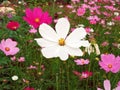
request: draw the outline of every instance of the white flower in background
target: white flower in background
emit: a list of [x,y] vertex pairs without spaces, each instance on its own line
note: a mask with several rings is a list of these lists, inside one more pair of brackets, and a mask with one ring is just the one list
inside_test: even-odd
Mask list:
[[119,16],[119,12],[114,12],[115,17],[116,16]]
[[118,47],[119,50],[120,48],[120,44],[119,43],[117,47]]
[[111,21],[106,23],[108,24],[106,25],[111,26],[115,24],[115,23]]
[[83,27],[85,26],[82,24],[78,24],[76,27],[76,28]]
[[95,44],[90,44],[90,46],[85,48],[85,52],[87,52],[90,56],[90,54],[95,52],[97,55],[100,55],[100,50],[98,44],[94,43]]
[[13,77],[12,75],[12,80],[14,81],[18,80],[18,76],[14,75]]
[[81,46],[86,47],[90,46],[89,45],[89,42],[86,40],[84,40],[85,37],[87,33],[86,33],[85,29],[81,27],[82,28],[76,28],[72,33],[67,36],[69,32],[70,26],[70,25],[69,21],[65,18],[60,18],[60,20],[59,18],[55,27],[56,30],[55,30],[48,25],[44,23],[45,24],[40,25],[39,30],[39,32],[42,37],[43,38],[34,39],[37,41],[38,45],[40,45],[42,47],[41,51],[44,57],[48,58],[59,57],[60,57],[61,60],[67,60],[69,56],[69,55],[74,56],[82,56],[83,54],[83,53],[80,48]]

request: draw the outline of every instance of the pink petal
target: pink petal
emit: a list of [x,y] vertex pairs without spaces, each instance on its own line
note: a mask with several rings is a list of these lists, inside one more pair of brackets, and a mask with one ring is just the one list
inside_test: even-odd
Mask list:
[[104,80],[104,86],[105,90],[111,90],[111,85],[109,80]]

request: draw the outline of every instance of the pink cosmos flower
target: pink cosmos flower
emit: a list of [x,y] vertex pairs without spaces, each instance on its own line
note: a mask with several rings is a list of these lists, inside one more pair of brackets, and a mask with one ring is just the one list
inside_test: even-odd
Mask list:
[[[112,90],[111,88],[111,85],[109,80],[107,79],[105,80],[104,81],[104,89],[106,90]],[[114,89],[113,90],[119,90],[120,90],[120,86],[118,86]],[[99,90],[104,90],[100,88],[99,88],[96,89]]]
[[75,61],[77,65],[82,65],[89,64],[89,60],[87,58],[86,60],[82,59],[78,59],[74,61],[74,63]]
[[92,76],[93,73],[88,71],[85,71],[81,73],[77,71],[73,71],[74,74],[79,77],[80,80],[88,78],[91,76]]
[[10,58],[12,61],[16,61],[16,57],[14,56]]
[[106,41],[105,41],[100,45],[103,46],[108,46],[110,44]]
[[22,90],[36,90],[34,88],[27,86],[29,87],[26,87]]
[[89,33],[95,31],[91,28],[90,27],[86,27],[85,29],[88,35],[89,34],[91,34]]
[[95,24],[101,19],[99,17],[95,15],[96,16],[90,16],[87,18],[90,22],[90,24]]
[[0,44],[0,50],[2,50],[5,54],[6,56],[10,55],[14,55],[18,53],[19,52],[19,48],[15,46],[17,46],[17,42],[12,40],[12,39],[9,38],[5,40],[3,39]]
[[82,72],[80,79],[85,79],[91,76],[92,76],[92,72],[86,71],[84,72]]
[[38,28],[40,24],[44,23],[49,24],[51,24],[52,20],[52,17],[48,15],[50,14],[47,12],[43,12],[41,8],[36,8],[38,7],[35,8],[32,10],[28,8],[25,10],[26,16],[23,17],[23,18],[27,23],[31,25],[35,28]]
[[20,25],[18,22],[14,21],[9,21],[6,26],[7,28],[14,31],[18,29]]
[[120,80],[117,85],[118,86],[120,86]]
[[103,70],[104,69],[106,72],[110,72],[110,71],[114,73],[117,73],[120,69],[120,57],[118,56],[116,57],[112,54],[102,54],[101,57],[101,61],[99,61],[99,64]]
[[26,69],[37,69],[37,67],[35,66],[31,65]]
[[77,10],[77,15],[79,16],[83,16],[84,15],[86,11],[85,8],[81,7],[80,6]]
[[113,18],[113,20],[120,21],[120,16],[117,16]]
[[18,60],[18,62],[24,62],[25,60],[25,58],[24,57],[20,57]]
[[31,33],[35,34],[37,32],[37,28],[36,30],[32,25],[31,28],[29,31],[29,33]]

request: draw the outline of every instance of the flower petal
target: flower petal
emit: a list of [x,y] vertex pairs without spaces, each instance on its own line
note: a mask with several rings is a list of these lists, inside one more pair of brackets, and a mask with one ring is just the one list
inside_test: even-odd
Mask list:
[[57,45],[57,43],[50,41],[47,40],[43,38],[39,38],[34,40],[38,41],[37,42],[39,46],[44,47],[48,47]]
[[87,34],[84,28],[81,27],[76,29],[66,38],[66,43],[76,43],[80,41],[81,39],[85,38],[86,34]]
[[59,55],[57,55],[59,50],[59,46],[56,45],[54,46],[44,48],[43,47],[41,51],[44,57],[49,58],[57,57]]
[[58,37],[55,31],[48,25],[44,23],[42,24],[41,24],[39,28],[39,32],[43,38],[45,38],[47,40],[54,41],[52,42],[57,42],[58,41]]
[[120,86],[119,86],[114,89],[116,90],[120,90]]
[[104,89],[98,88],[96,89],[98,90],[102,90]]
[[74,56],[82,56],[83,54],[83,52],[78,48],[72,48],[67,46],[66,48],[69,54],[69,55]]
[[70,24],[68,20],[65,18],[60,18],[57,23],[55,27],[57,33],[59,37],[60,38],[64,38],[65,39],[68,33],[70,28]]
[[90,44],[87,40],[83,41],[84,40],[76,42],[70,43],[66,43],[66,45],[67,45],[74,48],[78,48],[82,46],[85,47],[89,47],[90,45]]
[[64,47],[66,46],[60,46],[58,55],[60,58],[60,59],[64,61],[68,59],[69,56],[66,48]]
[[109,82],[109,80],[105,80],[104,82],[104,86],[105,90],[111,90],[110,80]]

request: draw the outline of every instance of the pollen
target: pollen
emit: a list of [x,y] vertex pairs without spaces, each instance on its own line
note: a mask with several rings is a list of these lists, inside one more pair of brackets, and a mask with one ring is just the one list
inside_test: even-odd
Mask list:
[[59,40],[59,44],[60,46],[64,46],[65,44],[65,39],[64,38],[60,38]]
[[108,64],[108,68],[112,69],[110,68],[112,68],[112,64]]
[[37,23],[41,21],[40,20],[39,18],[35,18],[35,22]]
[[10,51],[10,48],[9,47],[5,47],[6,52],[7,51]]

